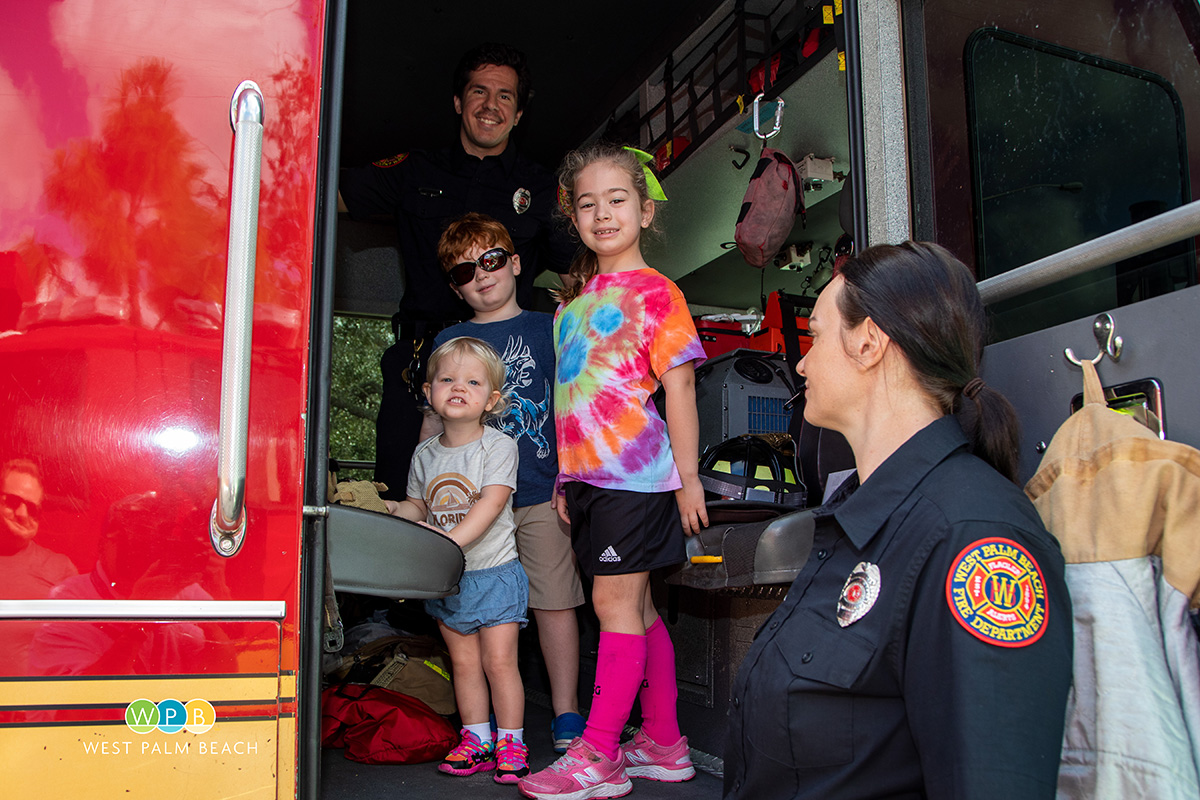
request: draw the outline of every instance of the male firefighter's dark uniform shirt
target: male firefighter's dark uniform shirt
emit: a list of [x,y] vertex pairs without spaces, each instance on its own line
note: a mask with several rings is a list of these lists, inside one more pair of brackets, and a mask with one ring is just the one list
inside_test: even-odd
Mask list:
[[781,605],[758,632],[734,683],[725,766],[725,797],[752,800],[779,798],[941,798],[959,800],[1054,798],[1072,666],[1072,615],[1061,552],[1021,490],[971,454],[957,419],[951,416],[931,423],[898,449],[860,486],[853,476],[819,512],[812,554]]
[[505,225],[520,256],[522,271],[518,279],[518,305],[529,309],[533,298],[533,280],[543,268],[565,274],[577,246],[565,230],[566,223],[553,217],[557,201],[557,180],[548,170],[519,154],[512,142],[502,154],[481,159],[468,155],[457,141],[452,147],[431,151],[414,151],[378,161],[368,167],[342,169],[338,190],[353,217],[388,216],[395,217],[406,280],[399,310],[403,321],[455,321],[469,319],[474,313],[450,289],[437,258],[437,243],[446,225],[469,211],[487,214]]

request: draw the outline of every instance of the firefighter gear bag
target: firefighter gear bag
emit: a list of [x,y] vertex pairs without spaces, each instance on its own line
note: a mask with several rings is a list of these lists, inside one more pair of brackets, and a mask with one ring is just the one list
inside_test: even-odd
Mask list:
[[322,694],[321,742],[324,747],[345,748],[345,757],[355,762],[371,764],[408,764],[441,760],[458,741],[457,733],[447,720],[440,716],[427,705],[412,697],[377,686],[347,683],[327,688]]
[[450,672],[449,655],[429,636],[384,636],[367,643],[343,658],[342,663],[330,673],[330,679],[372,684],[419,699],[439,714],[448,715],[457,711]]
[[798,216],[804,217],[803,192],[797,171],[791,160],[782,152],[769,148],[764,148],[746,192],[736,226],[734,239],[746,262],[752,266],[762,268],[772,261],[782,248]]

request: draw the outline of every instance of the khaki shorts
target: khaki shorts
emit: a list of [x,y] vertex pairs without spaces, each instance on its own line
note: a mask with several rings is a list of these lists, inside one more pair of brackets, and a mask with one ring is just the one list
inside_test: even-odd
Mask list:
[[541,504],[514,509],[518,555],[529,579],[529,609],[561,610],[574,608],[583,604],[584,596],[568,529],[548,501]]

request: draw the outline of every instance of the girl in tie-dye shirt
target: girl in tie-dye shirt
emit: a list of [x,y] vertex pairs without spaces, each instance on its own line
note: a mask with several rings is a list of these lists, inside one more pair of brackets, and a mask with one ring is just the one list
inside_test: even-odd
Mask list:
[[[530,797],[608,798],[629,792],[630,776],[672,781],[686,780],[694,774],[686,741],[677,724],[674,649],[650,595],[649,571],[684,561],[684,535],[698,532],[708,522],[698,471],[698,428],[694,369],[705,357],[683,295],[673,282],[646,264],[640,250],[640,234],[654,222],[655,199],[666,200],[645,163],[648,155],[612,145],[595,145],[568,155],[560,172],[560,201],[587,249],[572,267],[568,287],[560,292],[554,330],[557,367],[554,403],[560,474],[554,504],[569,525],[580,569],[593,577],[593,603],[601,628],[593,702],[583,735],[555,765],[521,780],[521,789]],[[636,698],[644,711],[641,730],[622,747],[618,740]],[[650,400],[660,385],[665,388],[665,423]]]

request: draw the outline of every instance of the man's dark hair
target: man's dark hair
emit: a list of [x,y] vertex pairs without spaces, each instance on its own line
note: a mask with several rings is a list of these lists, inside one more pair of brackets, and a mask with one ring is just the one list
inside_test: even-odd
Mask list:
[[525,54],[516,48],[506,44],[491,42],[485,42],[469,50],[460,58],[453,75],[453,86],[454,96],[461,99],[471,73],[486,65],[505,66],[512,68],[516,72],[518,80],[517,95],[517,110],[522,112],[532,96],[531,77]]

